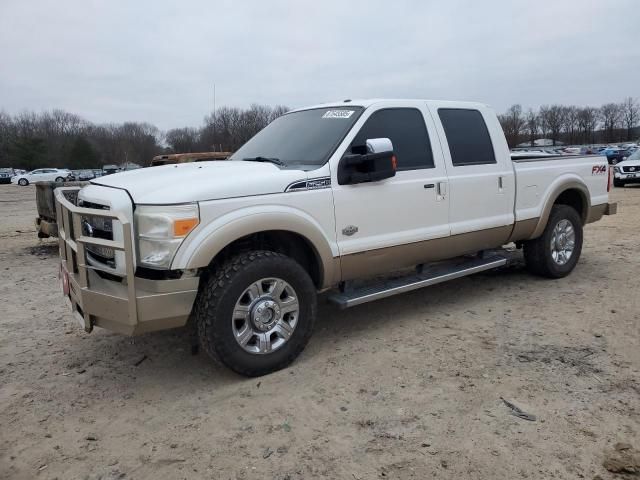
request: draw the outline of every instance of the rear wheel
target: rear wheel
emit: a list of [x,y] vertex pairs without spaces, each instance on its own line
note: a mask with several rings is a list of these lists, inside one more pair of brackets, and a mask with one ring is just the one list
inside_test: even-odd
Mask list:
[[210,356],[238,373],[248,376],[258,376],[273,372],[288,366],[302,352],[312,333],[316,312],[316,293],[314,284],[306,271],[291,258],[271,251],[252,251],[235,256],[215,270],[203,286],[196,301],[195,317],[200,343]]
[[29,183],[27,179],[26,179],[23,178],[18,180],[18,184],[21,186],[27,186]]
[[582,220],[576,210],[566,205],[553,205],[548,221],[542,236],[524,243],[524,255],[527,269],[534,274],[551,278],[561,278],[571,273],[577,263],[581,253],[583,238]]

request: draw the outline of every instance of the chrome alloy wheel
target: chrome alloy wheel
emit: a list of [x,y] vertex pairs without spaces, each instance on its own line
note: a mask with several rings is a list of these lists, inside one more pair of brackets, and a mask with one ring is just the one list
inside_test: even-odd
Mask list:
[[300,309],[297,294],[290,284],[280,278],[264,278],[253,283],[244,291],[237,301],[232,316],[232,328],[236,341],[246,351],[253,354],[265,354],[273,352],[281,347],[289,340],[295,329],[298,319]]
[[575,230],[573,225],[568,219],[561,219],[556,225],[552,233],[550,242],[552,258],[557,265],[565,265],[571,257],[575,248]]

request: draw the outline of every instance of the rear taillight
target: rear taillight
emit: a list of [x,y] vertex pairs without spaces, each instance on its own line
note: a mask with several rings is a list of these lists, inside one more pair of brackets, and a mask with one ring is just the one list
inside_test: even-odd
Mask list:
[[610,166],[608,166],[608,170],[607,185],[607,191],[609,194],[611,187],[611,173],[612,167]]

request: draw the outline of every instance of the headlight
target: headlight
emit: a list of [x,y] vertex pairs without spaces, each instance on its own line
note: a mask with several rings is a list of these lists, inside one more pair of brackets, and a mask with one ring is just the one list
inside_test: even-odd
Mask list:
[[616,173],[620,173],[620,168],[616,166],[614,166],[614,172]]
[[138,260],[141,265],[152,268],[161,269],[169,268],[176,251],[184,239],[199,223],[199,209],[197,203],[192,204],[168,206],[137,206],[135,213],[135,217],[138,246]]

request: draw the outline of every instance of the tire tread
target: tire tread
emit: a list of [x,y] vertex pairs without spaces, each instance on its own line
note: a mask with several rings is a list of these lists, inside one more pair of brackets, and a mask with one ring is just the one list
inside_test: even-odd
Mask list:
[[315,319],[315,296],[313,297],[311,323],[299,345],[278,363],[269,367],[268,371],[258,368],[247,367],[231,362],[230,347],[222,341],[221,334],[214,326],[219,304],[222,298],[237,276],[249,265],[273,259],[278,259],[284,262],[296,262],[289,257],[276,252],[265,250],[255,250],[236,255],[215,269],[199,293],[194,310],[195,325],[200,345],[216,363],[226,366],[239,374],[251,377],[263,375],[272,371],[280,370],[292,363],[305,347],[313,331],[313,323]]
[[[524,255],[526,267],[529,272],[536,275],[551,278],[560,278],[566,276],[572,271],[580,256],[583,239],[581,218],[576,210],[570,206],[561,204],[557,204],[552,207],[547,224],[543,233],[540,237],[524,242]],[[572,265],[568,271],[560,270],[556,267],[549,255],[548,248],[550,230],[564,217],[572,221],[576,234],[576,252],[574,250],[575,260],[571,259]]]

